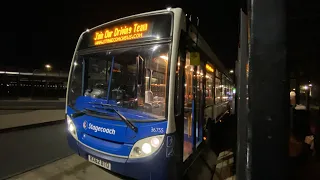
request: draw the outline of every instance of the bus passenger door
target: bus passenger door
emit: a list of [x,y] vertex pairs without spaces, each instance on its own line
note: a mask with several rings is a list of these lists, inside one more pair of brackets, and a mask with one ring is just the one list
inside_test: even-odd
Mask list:
[[[213,120],[214,99],[214,76],[213,71],[214,73],[214,68],[212,64],[208,62],[207,63],[205,67],[206,71],[205,78],[205,89],[204,94],[205,98],[204,103],[205,101],[204,110],[204,125],[203,127],[205,130],[206,133],[208,129],[209,130],[208,124]],[[208,137],[208,134],[207,135]]]
[[191,58],[191,53],[187,51],[186,53],[185,70],[185,80],[184,89],[185,94],[184,97],[184,138],[183,159],[184,161],[196,150],[197,146],[201,143],[203,138],[204,110],[204,96],[203,92],[204,86],[204,79],[205,75],[204,68],[204,63],[196,63],[192,62]]
[[194,105],[193,100],[194,92],[193,94],[193,89],[194,77],[193,79],[194,71],[194,66],[190,65],[190,53],[186,52],[185,70],[185,74],[184,95],[184,134],[183,155],[183,161],[184,161],[192,154],[194,146],[194,135],[192,126],[193,124],[193,117],[194,112],[193,109]]
[[194,122],[193,126],[195,127],[195,134],[194,136],[196,140],[195,143],[195,144],[197,148],[202,141],[203,139],[203,135],[204,115],[204,86],[205,78],[204,80],[205,74],[204,67],[204,63],[200,61],[200,65],[196,66],[193,67],[195,68],[194,75],[194,85],[195,83],[194,89],[195,93],[194,104],[194,114],[195,112],[194,118]]

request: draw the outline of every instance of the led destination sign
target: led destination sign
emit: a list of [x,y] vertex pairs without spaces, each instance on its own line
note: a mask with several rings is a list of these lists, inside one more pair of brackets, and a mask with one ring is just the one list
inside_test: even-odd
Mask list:
[[80,50],[106,45],[114,45],[118,43],[134,42],[138,42],[146,40],[158,40],[164,38],[168,38],[171,36],[172,26],[172,15],[169,13],[165,14],[161,14],[124,19],[119,21],[112,22],[95,28],[90,31],[83,36],[79,49]]
[[148,31],[151,29],[149,23],[131,23],[133,24],[114,26],[116,27],[109,28],[103,29],[105,30],[95,32],[93,38],[94,45],[101,45],[106,44],[113,43],[130,40],[139,39],[144,37],[148,35]]

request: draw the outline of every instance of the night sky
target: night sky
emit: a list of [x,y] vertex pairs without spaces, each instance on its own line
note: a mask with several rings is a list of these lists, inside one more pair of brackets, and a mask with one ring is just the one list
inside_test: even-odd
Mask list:
[[[239,0],[219,1],[206,1],[202,0],[192,1],[188,0],[174,1],[160,0],[162,1],[144,1],[140,0],[132,1],[124,1],[92,0],[88,1],[80,0],[76,1],[72,0],[65,1],[61,0],[47,0],[49,1],[8,2],[6,5],[1,7],[5,9],[1,12],[1,41],[0,45],[1,53],[0,68],[11,66],[23,68],[41,68],[47,63],[52,64],[54,70],[63,69],[68,70],[75,46],[80,33],[86,29],[122,17],[138,13],[167,8],[165,7],[170,6],[183,8],[185,12],[199,16],[200,20],[200,31],[217,55],[227,68],[233,68],[234,62],[237,58],[239,7]],[[290,0],[288,4],[288,59],[289,63],[295,63],[305,72],[310,72],[314,79],[317,75],[319,65],[320,31],[320,10],[319,6],[315,4],[316,0]]]
[[295,64],[296,68],[300,69],[302,77],[303,76],[309,77],[311,81],[315,82],[316,80],[320,85],[320,69],[319,71],[320,63],[320,2],[317,0],[288,0],[288,25],[287,29],[288,35],[288,59],[289,63]]
[[[105,0],[101,1],[95,0],[86,1],[82,0],[74,1],[53,1],[42,1],[41,4],[35,2],[31,2],[9,5],[19,7],[14,11],[18,14],[7,19],[4,23],[8,29],[3,30],[2,37],[4,43],[1,43],[2,56],[7,57],[0,61],[1,67],[10,66],[25,68],[41,68],[47,63],[51,63],[54,69],[68,69],[77,40],[81,32],[88,28],[122,17],[148,11],[163,9],[169,6],[183,8],[185,12],[190,12],[200,17],[200,29],[203,35],[219,57],[224,62],[227,67],[233,67],[237,57],[236,50],[237,52],[238,30],[238,17],[237,0],[232,0],[228,2],[218,1],[209,3],[209,1],[195,1],[198,3],[185,1],[144,1],[140,0],[132,1],[111,1]],[[10,16],[10,14],[3,13],[3,16]]]

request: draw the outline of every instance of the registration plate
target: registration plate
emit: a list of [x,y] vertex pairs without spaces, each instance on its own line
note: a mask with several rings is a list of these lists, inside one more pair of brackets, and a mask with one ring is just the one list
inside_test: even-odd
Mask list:
[[88,159],[90,163],[91,162],[106,169],[111,170],[111,163],[109,163],[105,161],[98,159],[92,156],[88,155]]

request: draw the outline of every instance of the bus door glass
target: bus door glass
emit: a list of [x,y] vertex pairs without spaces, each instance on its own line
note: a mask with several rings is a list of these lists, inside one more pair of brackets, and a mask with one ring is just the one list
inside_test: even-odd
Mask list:
[[205,77],[204,64],[200,62],[200,65],[195,66],[190,64],[190,54],[188,51],[186,55],[185,74],[185,88],[184,117],[184,155],[183,160],[186,160],[192,153],[195,145],[199,145],[202,141],[203,137],[204,111],[204,79]]
[[221,75],[219,71],[217,70],[216,69],[215,78],[215,102],[214,115],[214,119],[217,120],[217,118],[221,113],[220,108],[221,110],[220,105],[222,101],[222,92],[221,79]]
[[[214,83],[214,67],[209,63],[207,64],[206,65],[206,73],[205,78],[206,76],[205,94],[205,110],[204,115],[205,123],[204,125],[207,125],[207,122],[210,118],[212,121],[213,117],[213,113],[214,99],[214,89],[213,91]],[[205,127],[207,126],[203,126]]]
[[184,134],[183,161],[184,161],[192,154],[193,150],[194,139],[193,138],[193,130],[192,126],[193,122],[192,116],[193,112],[192,106],[193,108],[193,82],[194,66],[190,66],[190,54],[188,51],[186,55],[185,74],[185,86],[184,111]]
[[200,65],[196,66],[195,67],[196,71],[194,71],[194,84],[196,84],[195,88],[193,88],[197,91],[195,93],[196,95],[194,100],[195,110],[195,114],[194,118],[196,131],[196,146],[198,146],[202,141],[203,131],[203,127],[202,129],[204,122],[203,124],[204,116],[204,106],[203,108],[204,102],[204,93],[203,89],[204,83],[203,85],[205,74],[204,70],[203,69],[204,65],[201,61]]

